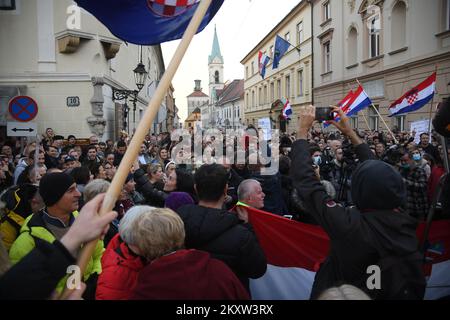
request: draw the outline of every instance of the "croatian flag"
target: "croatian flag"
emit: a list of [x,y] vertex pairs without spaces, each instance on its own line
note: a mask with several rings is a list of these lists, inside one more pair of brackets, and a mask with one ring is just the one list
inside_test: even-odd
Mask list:
[[415,111],[419,109],[429,102],[433,97],[435,92],[436,72],[429,77],[421,83],[412,89],[407,92],[401,97],[394,102],[389,108],[390,113],[389,117],[410,112]]
[[371,105],[373,103],[372,102],[366,93],[361,85],[359,85],[357,89],[353,94],[347,104],[344,110],[344,107],[343,109],[344,113],[349,117],[357,113],[363,109]]
[[[348,94],[339,102],[338,101],[337,107],[338,107],[343,110],[344,114],[348,110],[349,104],[354,94],[352,90],[350,90]],[[339,115],[336,113],[335,112],[334,119],[337,123],[340,119]],[[329,126],[331,123],[328,121],[324,121],[323,123],[325,128]]]
[[285,119],[289,119],[289,117],[292,113],[292,109],[288,99],[284,98],[282,98],[281,101],[283,105],[282,114]]
[[271,58],[266,55],[267,54],[263,54],[260,50],[259,53],[258,57],[259,67],[259,72],[263,79],[264,79],[266,70],[266,66],[270,59]]
[[[268,267],[264,276],[258,279],[250,279],[250,288],[253,300],[309,300],[315,275],[321,264],[328,255],[329,247],[329,238],[321,227],[302,223],[250,207],[246,207],[249,217],[249,221],[252,225],[267,259]],[[450,220],[439,220],[432,223],[430,229],[424,271],[427,277],[427,287],[425,293],[425,300],[431,300],[438,299],[450,295]],[[423,238],[425,223],[420,223],[417,229],[417,236],[419,240]]]
[[[200,0],[75,0],[79,6],[83,8],[92,14],[101,22],[118,38],[130,43],[141,45],[155,45],[164,42],[182,38],[183,34],[195,12]],[[201,32],[212,19],[222,5],[224,0],[213,0],[197,32]]]

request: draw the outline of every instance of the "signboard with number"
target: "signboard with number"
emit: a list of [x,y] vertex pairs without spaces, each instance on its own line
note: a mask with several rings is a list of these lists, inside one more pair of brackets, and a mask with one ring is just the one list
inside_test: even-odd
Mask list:
[[7,136],[17,136],[21,137],[26,136],[36,136],[37,134],[37,124],[34,122],[26,122],[28,123],[20,122],[7,122]]
[[22,122],[27,122],[33,120],[36,116],[38,112],[38,108],[37,104],[33,98],[26,96],[17,96],[10,100],[9,105],[9,112],[12,117],[16,120]]
[[80,105],[80,100],[78,96],[70,96],[72,97],[67,97],[67,101],[66,99],[67,105],[69,107],[76,107]]

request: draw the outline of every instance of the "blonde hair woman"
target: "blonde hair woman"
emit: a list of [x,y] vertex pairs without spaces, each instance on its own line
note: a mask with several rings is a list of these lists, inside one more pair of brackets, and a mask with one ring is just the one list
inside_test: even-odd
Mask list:
[[167,208],[157,208],[146,206],[136,206],[129,210],[121,221],[119,228],[119,234],[122,239],[134,253],[144,257],[146,261],[146,265],[140,272],[135,286],[132,290],[131,299],[143,299],[147,300],[160,299],[249,299],[247,292],[232,271],[221,261],[211,258],[208,252],[184,249],[185,233],[183,221],[175,212]]

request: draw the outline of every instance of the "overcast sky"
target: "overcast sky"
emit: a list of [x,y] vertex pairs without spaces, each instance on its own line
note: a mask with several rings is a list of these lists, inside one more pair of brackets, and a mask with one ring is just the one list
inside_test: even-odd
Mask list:
[[[244,75],[244,69],[240,62],[262,39],[269,32],[298,4],[300,0],[225,0],[223,5],[209,25],[200,33],[195,36],[172,82],[175,90],[176,105],[179,109],[179,116],[183,122],[187,115],[187,102],[186,97],[193,91],[195,79],[200,79],[204,93],[209,95],[208,82],[208,56],[211,52],[215,24],[217,30],[221,52],[224,59],[224,80],[243,79]],[[161,44],[165,63],[167,67],[180,40]]]

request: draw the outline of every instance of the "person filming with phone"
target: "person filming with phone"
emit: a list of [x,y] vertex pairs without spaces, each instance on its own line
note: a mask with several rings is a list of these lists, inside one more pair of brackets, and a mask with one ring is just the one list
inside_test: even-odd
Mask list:
[[[354,147],[359,163],[353,174],[351,189],[354,207],[345,208],[331,199],[315,175],[307,141],[308,133],[316,118],[316,108],[312,106],[300,107],[300,121],[297,138],[292,147],[292,159],[291,174],[294,186],[303,200],[307,208],[330,238],[330,249],[327,257],[316,274],[311,294],[311,299],[316,299],[323,291],[340,283],[351,284],[361,289],[374,299],[423,299],[425,287],[425,280],[421,270],[422,258],[418,250],[418,242],[416,236],[417,221],[401,209],[406,199],[406,190],[402,177],[393,167],[383,161],[375,160],[369,148],[351,128],[348,117],[337,107],[331,110],[339,115],[340,121],[330,121],[336,128],[349,138]],[[380,278],[381,284],[380,289],[369,286],[369,266],[379,266],[381,273]],[[388,261],[392,262],[392,268],[387,267]]]

